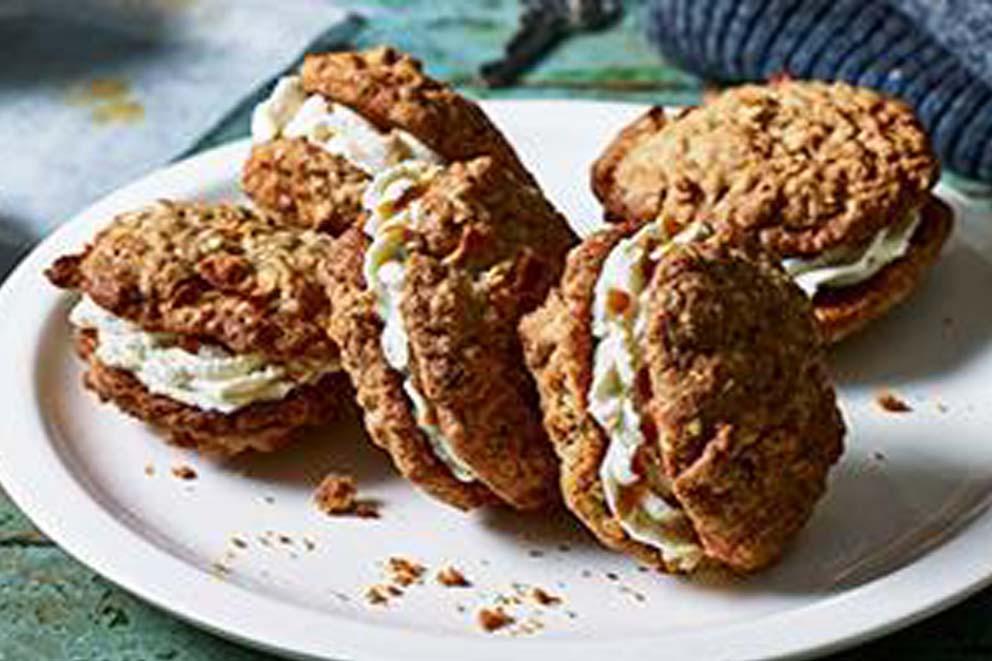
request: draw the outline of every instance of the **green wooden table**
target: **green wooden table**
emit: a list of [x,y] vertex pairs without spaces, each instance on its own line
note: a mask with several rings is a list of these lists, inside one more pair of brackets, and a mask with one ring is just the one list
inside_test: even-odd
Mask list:
[[[662,62],[646,44],[637,26],[638,3],[633,1],[622,23],[605,31],[569,39],[511,89],[486,90],[476,82],[477,66],[496,57],[515,27],[517,0],[343,0],[342,4],[359,8],[370,17],[352,39],[358,48],[387,42],[427,60],[432,74],[452,82],[475,97],[523,98],[546,97],[592,98],[675,104],[696,102],[703,87],[700,81]],[[239,647],[189,626],[125,593],[79,564],[34,529],[29,521],[0,493],[0,661],[48,659],[119,661],[169,660],[182,661],[245,661],[269,658],[263,654]],[[844,659],[891,657],[922,659],[992,658],[992,589],[944,613],[904,631],[839,656]],[[247,134],[246,124],[238,132]]]

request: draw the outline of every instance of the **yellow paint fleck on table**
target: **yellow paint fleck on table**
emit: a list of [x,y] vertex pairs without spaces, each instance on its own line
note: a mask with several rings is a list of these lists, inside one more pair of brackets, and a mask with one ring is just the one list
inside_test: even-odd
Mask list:
[[142,104],[132,94],[131,88],[127,81],[115,78],[95,78],[72,89],[68,94],[66,100],[69,105],[89,108],[92,121],[98,124],[127,124],[139,122],[144,118],[145,110]]

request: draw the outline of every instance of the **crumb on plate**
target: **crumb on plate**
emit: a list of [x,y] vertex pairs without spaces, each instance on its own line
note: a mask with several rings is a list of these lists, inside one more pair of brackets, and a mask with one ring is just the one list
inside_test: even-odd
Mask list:
[[502,608],[484,608],[479,611],[477,619],[480,626],[487,632],[494,632],[512,624],[515,620],[512,616],[508,615]]
[[408,586],[421,579],[426,570],[424,566],[402,557],[390,557],[387,562],[387,568],[390,576],[394,582],[402,586]]
[[356,483],[353,477],[348,475],[330,474],[321,481],[314,494],[314,499],[319,509],[329,515],[351,515],[361,518],[379,518],[378,504],[368,500],[361,500],[357,498],[358,492]]
[[877,394],[876,400],[877,404],[885,411],[893,413],[903,413],[912,411],[912,408],[903,400],[890,391],[883,391]]
[[319,508],[327,514],[338,514],[349,513],[354,509],[357,492],[357,488],[354,478],[347,475],[329,474],[322,481],[314,494],[314,498]]
[[197,478],[197,473],[193,468],[188,465],[183,464],[172,467],[172,474],[176,477],[183,480],[193,480]]
[[470,581],[457,569],[451,566],[448,566],[438,571],[436,578],[439,583],[447,587],[467,587],[471,585]]
[[388,603],[391,598],[401,596],[403,591],[393,585],[383,584],[377,584],[369,587],[366,592],[366,598],[369,603],[375,605],[382,605]]
[[531,599],[536,603],[543,606],[551,606],[560,604],[563,600],[559,597],[554,595],[539,587],[536,586],[531,589],[530,594]]

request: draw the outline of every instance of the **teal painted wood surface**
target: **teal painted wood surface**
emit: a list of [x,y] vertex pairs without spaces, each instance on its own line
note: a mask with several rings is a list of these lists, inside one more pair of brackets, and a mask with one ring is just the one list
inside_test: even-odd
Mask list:
[[[674,104],[694,103],[700,97],[702,82],[665,64],[648,48],[637,27],[638,2],[629,2],[629,10],[622,23],[604,32],[579,36],[566,42],[512,88],[492,91],[479,86],[475,73],[481,63],[496,58],[515,27],[517,0],[377,0],[370,2],[346,1],[341,4],[362,9],[369,19],[353,40],[359,48],[387,42],[427,60],[429,71],[476,97],[523,98],[593,98]],[[0,661],[55,659],[115,661],[252,661],[270,658],[200,631],[144,603],[98,577],[43,537],[5,496],[0,495]],[[835,658],[983,659],[992,657],[992,592],[988,591],[936,617],[877,642],[843,654]],[[242,117],[221,138],[244,133],[247,127]]]

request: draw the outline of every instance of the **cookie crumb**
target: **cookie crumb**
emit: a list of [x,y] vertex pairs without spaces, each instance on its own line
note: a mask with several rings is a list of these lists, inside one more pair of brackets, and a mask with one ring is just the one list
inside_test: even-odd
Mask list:
[[145,465],[144,469],[144,473],[145,475],[150,477],[154,475],[155,473],[155,469],[153,465],[149,463]]
[[533,558],[540,558],[545,556],[544,552],[540,550],[536,549],[531,549],[533,550],[528,551],[528,555]]
[[399,557],[390,557],[387,562],[387,569],[392,580],[396,583],[402,586],[407,586],[420,581],[426,570],[424,566],[410,560]]
[[330,515],[350,513],[354,509],[357,492],[357,487],[353,477],[345,475],[329,474],[320,483],[314,495],[314,499],[319,509],[325,513]]
[[378,505],[372,501],[357,499],[358,492],[356,482],[352,476],[335,474],[332,473],[326,476],[318,486],[314,494],[314,500],[321,511],[331,516],[346,515],[352,515],[361,518],[379,518]]
[[531,589],[530,594],[531,599],[536,603],[543,606],[552,606],[560,604],[562,600],[560,597],[553,595],[541,588],[536,586]]
[[172,474],[176,477],[182,480],[193,480],[197,478],[197,473],[193,468],[184,464],[182,465],[174,466],[172,469]]
[[912,408],[903,400],[898,397],[890,391],[882,391],[877,395],[876,400],[877,404],[885,411],[893,413],[904,413],[912,411]]
[[501,608],[483,608],[478,613],[477,620],[482,629],[488,632],[494,632],[514,623],[515,619],[509,615]]
[[389,602],[390,598],[401,596],[403,591],[393,585],[381,584],[377,584],[368,588],[365,595],[368,602],[373,605],[383,605]]
[[472,584],[459,570],[451,566],[447,566],[439,571],[436,576],[437,581],[441,584],[447,587],[468,587]]

